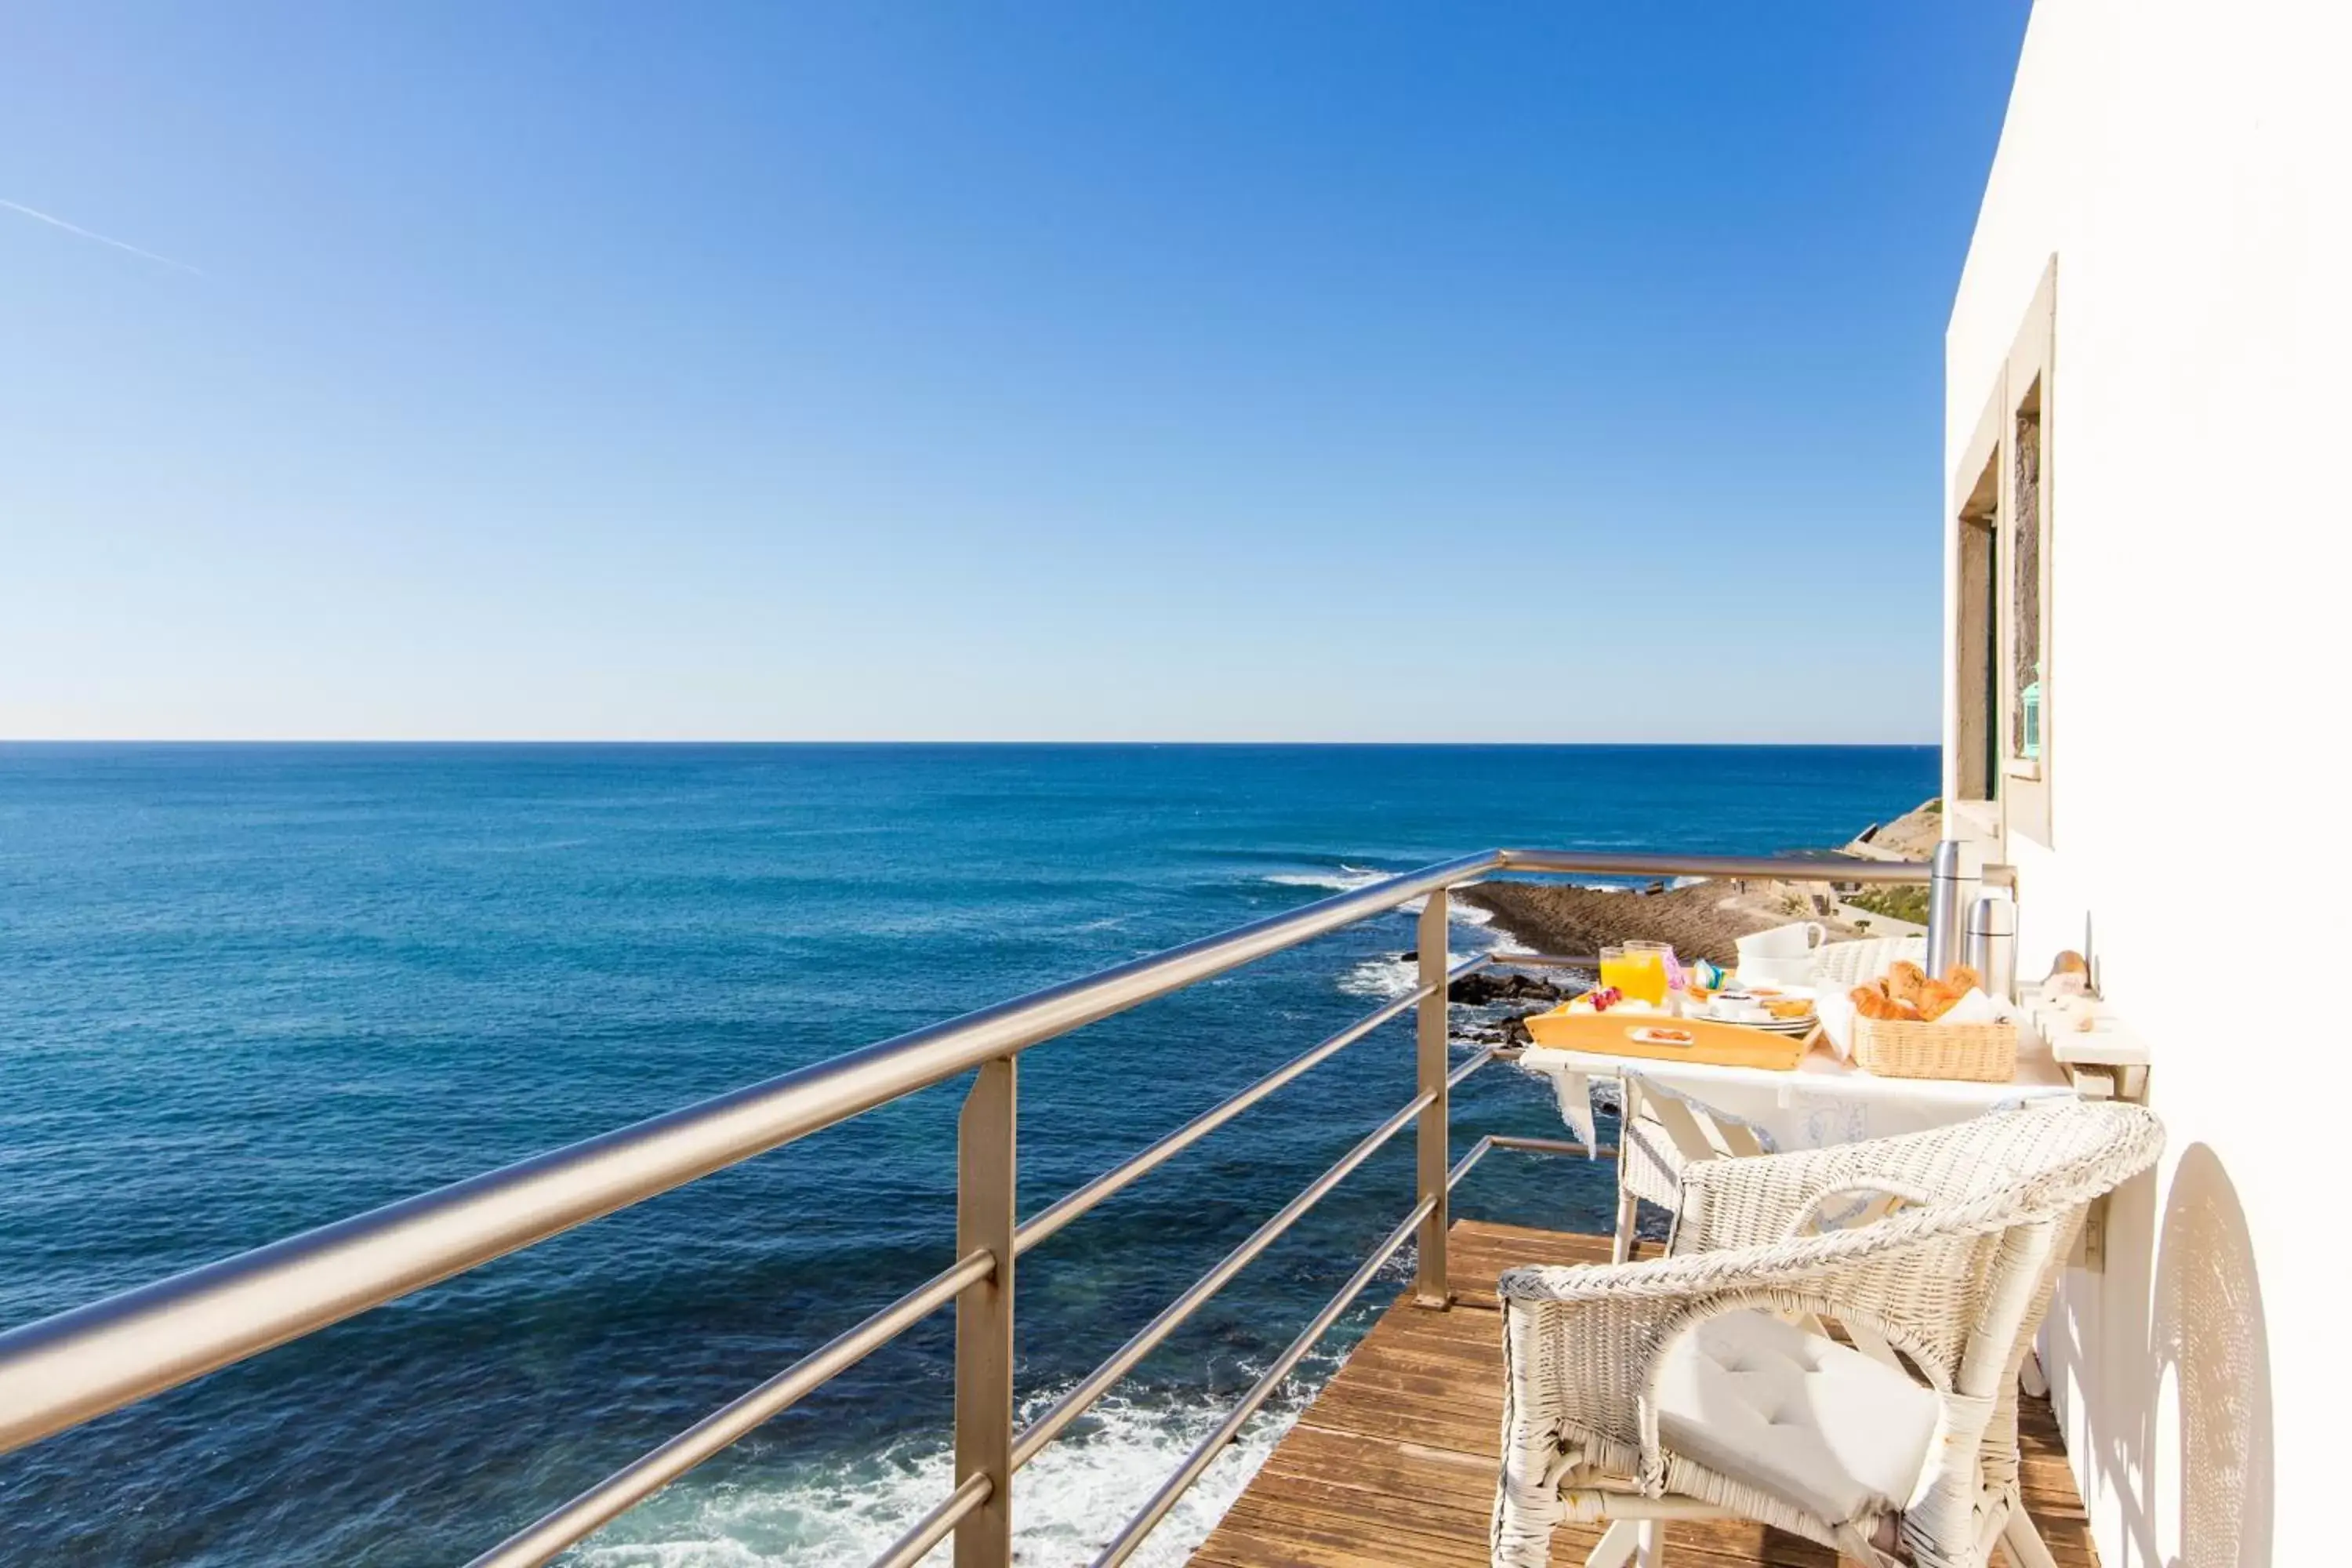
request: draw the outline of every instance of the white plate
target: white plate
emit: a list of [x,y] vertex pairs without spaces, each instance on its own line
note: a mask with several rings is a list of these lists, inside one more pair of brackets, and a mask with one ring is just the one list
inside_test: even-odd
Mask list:
[[1769,1013],[1762,1018],[1744,1018],[1717,1012],[1711,1006],[1694,1015],[1715,1022],[1739,1023],[1760,1026],[1767,1023],[1795,1022],[1806,1021],[1818,1016],[1817,1010],[1805,1014],[1802,1019],[1780,1019],[1772,1017]]
[[1726,1018],[1708,1018],[1704,1021],[1727,1024],[1781,1034],[1801,1034],[1809,1031],[1819,1023],[1818,1014],[1801,1018],[1791,1019],[1769,1019],[1755,1021]]

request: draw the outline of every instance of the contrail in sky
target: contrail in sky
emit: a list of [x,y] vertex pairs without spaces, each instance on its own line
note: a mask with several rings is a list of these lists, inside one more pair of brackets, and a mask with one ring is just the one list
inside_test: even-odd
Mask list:
[[199,277],[205,276],[198,268],[85,228],[48,214],[1,197],[0,206],[67,232]]

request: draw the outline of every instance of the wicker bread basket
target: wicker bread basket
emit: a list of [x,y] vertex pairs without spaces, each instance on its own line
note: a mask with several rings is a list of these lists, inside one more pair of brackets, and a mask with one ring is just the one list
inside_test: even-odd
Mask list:
[[1880,1077],[2007,1082],[2015,1076],[2020,1030],[2014,1022],[1964,1024],[1877,1018],[1856,1015],[1853,1026],[1853,1055],[1857,1067]]

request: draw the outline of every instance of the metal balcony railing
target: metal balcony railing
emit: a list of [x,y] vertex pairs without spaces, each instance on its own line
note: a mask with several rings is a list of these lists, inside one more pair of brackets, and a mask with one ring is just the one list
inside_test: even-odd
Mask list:
[[[1449,890],[1498,873],[1780,879],[1879,885],[1928,882],[1927,863],[1495,850],[1444,862],[953,1019],[0,1334],[0,1453],[20,1447],[977,1068],[959,1120],[956,1260],[939,1275],[473,1560],[467,1568],[521,1568],[545,1563],[952,1301],[956,1309],[953,1489],[876,1563],[910,1565],[953,1534],[956,1568],[1004,1568],[1011,1561],[1013,1476],[1330,1191],[1408,1126],[1417,1139],[1416,1202],[1350,1278],[1100,1554],[1098,1566],[1124,1563],[1391,1257],[1417,1239],[1416,1298],[1433,1309],[1446,1306],[1448,1192],[1489,1149],[1569,1150],[1554,1141],[1489,1136],[1450,1166],[1449,1090],[1496,1055],[1491,1048],[1448,1070],[1447,987],[1494,956],[1450,964]],[[1017,1258],[1286,1085],[1409,1009],[1416,1015],[1416,1093],[1025,1429],[1016,1431],[1012,1350]],[[1024,1223],[1015,1216],[1017,1079],[1021,1053],[1071,1030],[1420,899],[1416,989],[1361,1018]],[[1563,962],[1513,954],[1505,963]]]

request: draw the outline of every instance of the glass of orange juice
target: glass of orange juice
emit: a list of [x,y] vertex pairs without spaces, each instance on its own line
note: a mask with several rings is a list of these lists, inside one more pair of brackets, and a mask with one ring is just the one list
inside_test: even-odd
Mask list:
[[1671,944],[1653,942],[1629,942],[1621,945],[1601,948],[1600,980],[1601,986],[1617,988],[1627,1000],[1638,1000],[1663,1006],[1668,993],[1667,958],[1673,953]]

